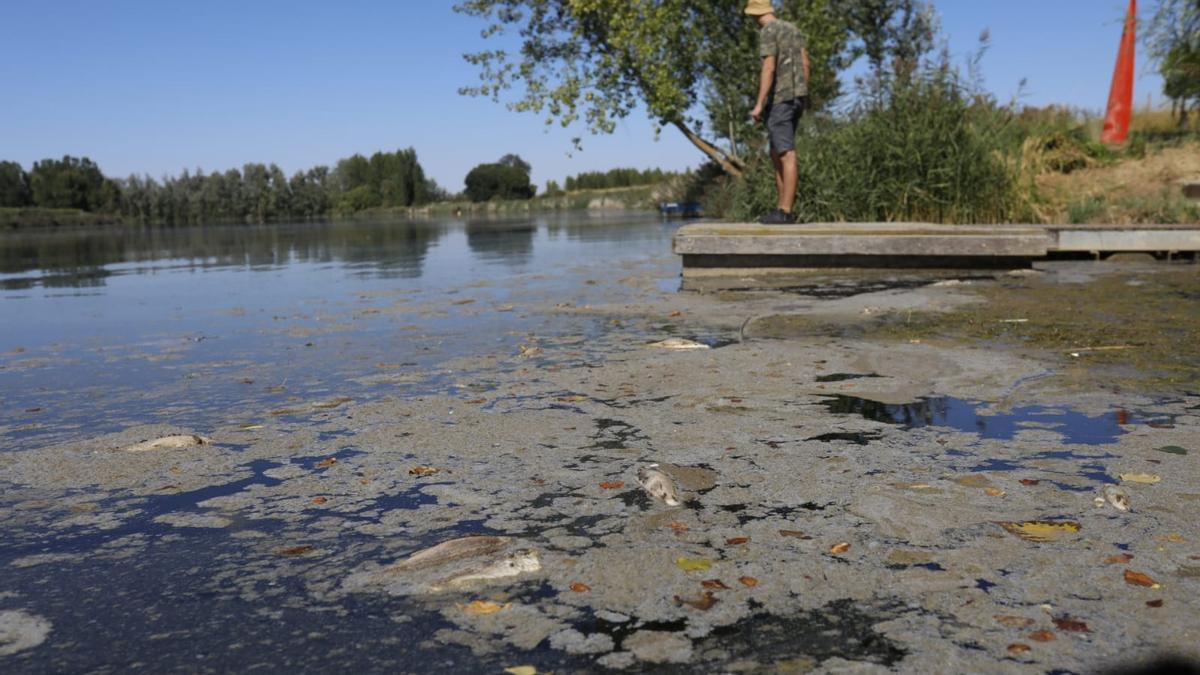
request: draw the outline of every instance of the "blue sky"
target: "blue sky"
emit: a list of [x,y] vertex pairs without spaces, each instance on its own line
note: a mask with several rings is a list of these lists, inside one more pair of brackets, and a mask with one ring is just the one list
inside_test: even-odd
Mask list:
[[[487,45],[478,35],[483,24],[451,12],[452,0],[345,0],[207,0],[198,3],[152,0],[14,0],[6,5],[0,35],[6,58],[0,60],[0,159],[17,160],[28,168],[35,160],[67,154],[92,157],[109,176],[177,174],[184,169],[222,170],[252,161],[275,162],[289,173],[351,155],[414,146],[428,172],[442,185],[457,191],[470,167],[514,151],[531,162],[537,183],[582,171],[627,166],[679,169],[697,165],[702,157],[672,129],[656,141],[652,124],[641,114],[625,122],[614,135],[586,139],[583,152],[574,152],[569,140],[583,131],[547,128],[538,116],[513,113],[488,100],[461,97],[456,90],[477,81],[476,72],[460,55]],[[1126,3],[1116,0],[940,0],[936,3],[951,50],[962,61],[985,28],[991,31],[992,47],[983,64],[987,87],[1004,100],[1014,96],[1022,79],[1028,80],[1022,101],[1034,105],[1060,103],[1097,111],[1105,105]],[[1160,100],[1161,82],[1141,63],[1137,97],[1141,106],[1149,94]]]

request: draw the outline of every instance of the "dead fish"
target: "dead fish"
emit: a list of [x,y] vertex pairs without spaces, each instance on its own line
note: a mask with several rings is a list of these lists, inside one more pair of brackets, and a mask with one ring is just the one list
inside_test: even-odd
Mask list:
[[673,350],[707,350],[712,347],[701,343],[686,339],[673,337],[665,340],[648,345],[649,347]]
[[1120,511],[1129,511],[1131,504],[1130,496],[1121,488],[1115,485],[1109,485],[1104,487],[1103,491],[1103,496],[1106,501],[1115,508]]
[[542,567],[537,552],[532,550],[522,550],[509,557],[491,563],[476,569],[470,569],[450,578],[432,585],[431,589],[435,591],[443,590],[448,587],[458,587],[476,582],[483,582],[511,578],[526,573],[538,572]]
[[657,463],[638,469],[637,478],[640,485],[653,497],[662,501],[670,506],[677,506],[681,503],[672,480],[669,475],[659,469]]
[[192,433],[184,435],[173,435],[145,441],[122,448],[122,452],[135,453],[141,453],[159,450],[172,450],[212,444],[212,440]]
[[440,566],[451,562],[492,555],[502,551],[512,542],[508,537],[486,536],[470,536],[444,542],[413,554],[409,557],[389,567],[386,571],[390,573],[406,572]]

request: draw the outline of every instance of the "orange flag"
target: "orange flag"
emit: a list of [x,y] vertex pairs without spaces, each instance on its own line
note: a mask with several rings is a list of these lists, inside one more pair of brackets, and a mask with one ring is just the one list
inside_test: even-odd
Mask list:
[[1104,143],[1115,144],[1123,143],[1127,139],[1131,120],[1133,100],[1136,51],[1136,20],[1137,4],[1136,0],[1130,0],[1130,4],[1124,30],[1112,85],[1101,139]]

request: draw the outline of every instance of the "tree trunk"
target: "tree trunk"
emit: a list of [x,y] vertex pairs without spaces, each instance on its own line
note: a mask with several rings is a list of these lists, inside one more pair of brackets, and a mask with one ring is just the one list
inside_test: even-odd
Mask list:
[[740,178],[744,172],[744,165],[740,160],[731,157],[701,137],[692,130],[682,121],[675,121],[671,123],[694,145],[711,159],[719,164],[726,173],[732,176]]

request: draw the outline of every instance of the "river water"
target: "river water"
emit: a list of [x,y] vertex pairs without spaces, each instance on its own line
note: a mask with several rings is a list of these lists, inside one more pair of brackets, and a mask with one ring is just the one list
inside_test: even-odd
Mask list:
[[620,292],[603,276],[619,274],[622,264],[661,260],[663,288],[676,288],[678,270],[669,254],[673,226],[647,214],[568,214],[510,220],[389,222],[17,232],[0,234],[0,447],[22,449],[81,434],[112,431],[129,424],[157,422],[195,427],[234,410],[267,407],[303,390],[304,395],[364,396],[355,380],[383,370],[427,369],[451,357],[517,349],[523,335],[542,337],[604,329],[600,320],[566,320],[513,311],[534,301],[582,304]]

